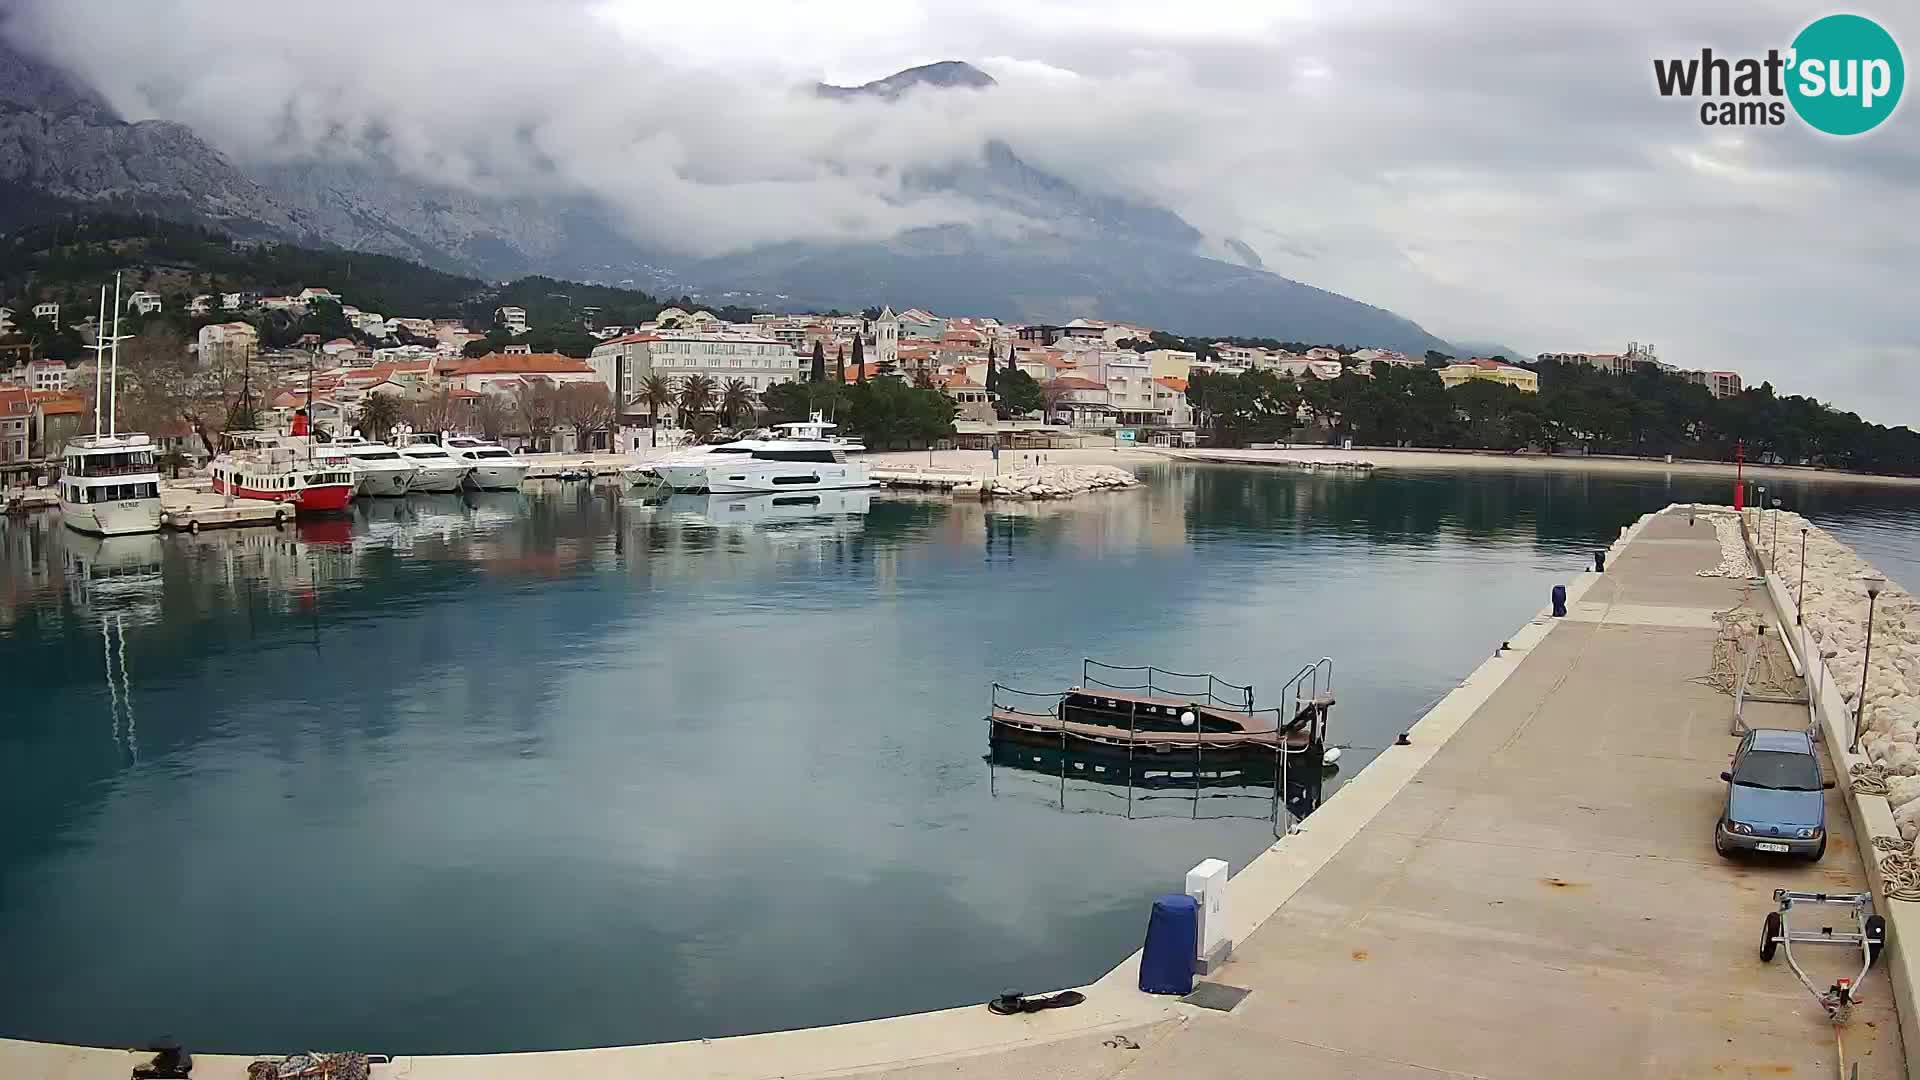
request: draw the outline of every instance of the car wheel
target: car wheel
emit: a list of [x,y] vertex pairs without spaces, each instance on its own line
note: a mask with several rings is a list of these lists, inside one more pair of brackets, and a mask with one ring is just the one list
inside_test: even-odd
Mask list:
[[1827,838],[1823,835],[1816,848],[1809,857],[1809,862],[1819,862],[1824,856],[1827,845]]
[[1763,923],[1763,937],[1759,950],[1759,958],[1764,962],[1773,961],[1783,926],[1782,918],[1778,910],[1767,914]]
[[1714,847],[1717,854],[1724,858],[1731,858],[1731,851],[1716,827],[1714,842]]

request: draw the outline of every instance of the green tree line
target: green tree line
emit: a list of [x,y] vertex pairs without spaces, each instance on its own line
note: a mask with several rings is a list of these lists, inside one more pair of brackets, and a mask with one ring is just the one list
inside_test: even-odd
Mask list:
[[1704,387],[1646,365],[1628,376],[1612,376],[1581,365],[1542,362],[1524,365],[1540,375],[1537,395],[1481,379],[1446,389],[1434,369],[1375,364],[1370,378],[1349,370],[1335,380],[1295,382],[1263,370],[1239,374],[1196,372],[1189,381],[1188,397],[1200,424],[1225,446],[1300,438],[1353,439],[1356,444],[1688,457],[1730,461],[1736,443],[1743,444],[1746,460],[1920,476],[1920,436],[1905,426],[1885,427],[1803,396],[1777,394],[1769,382],[1717,400]]

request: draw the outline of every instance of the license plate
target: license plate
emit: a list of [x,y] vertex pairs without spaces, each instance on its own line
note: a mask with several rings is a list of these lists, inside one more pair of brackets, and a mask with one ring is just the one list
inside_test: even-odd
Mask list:
[[1777,853],[1786,853],[1790,851],[1788,844],[1776,843],[1761,842],[1756,845],[1757,849],[1762,852]]

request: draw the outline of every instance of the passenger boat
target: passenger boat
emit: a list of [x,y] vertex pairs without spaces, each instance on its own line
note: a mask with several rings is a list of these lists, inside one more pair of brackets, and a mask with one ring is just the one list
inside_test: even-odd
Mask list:
[[80,436],[69,441],[64,449],[59,491],[63,520],[70,529],[101,536],[117,536],[156,532],[160,527],[161,504],[158,492],[161,479],[153,442],[143,433]]
[[[160,527],[159,470],[155,446],[146,434],[116,432],[118,325],[120,307],[119,280],[116,276],[111,330],[92,345],[96,355],[94,434],[70,439],[63,449],[59,496],[64,524],[77,531],[104,537],[156,532]],[[99,328],[107,328],[106,291],[102,286]],[[103,401],[106,422],[102,431]]]
[[471,466],[464,482],[468,488],[485,491],[519,490],[528,470],[528,465],[508,450],[480,436],[467,434],[446,434],[440,443],[454,459]]
[[357,496],[401,496],[409,492],[418,468],[391,445],[370,441],[355,435],[336,438],[332,445],[345,453],[350,461],[355,478]]
[[756,494],[872,487],[865,462],[849,462],[847,453],[865,450],[864,445],[831,435],[837,425],[823,421],[822,414],[814,412],[809,421],[777,425],[774,439],[744,440],[714,448],[703,456],[663,461],[654,468],[667,485],[680,492],[708,492],[714,494]]
[[210,470],[213,491],[240,497],[287,503],[299,514],[330,513],[346,510],[358,486],[351,462],[345,452],[307,436],[281,436],[255,431],[224,432],[222,452],[214,458]]
[[994,683],[988,720],[993,738],[1127,757],[1158,754],[1301,756],[1315,768],[1334,762],[1339,753],[1326,745],[1329,713],[1333,705],[1331,658],[1307,665],[1282,687],[1283,707],[1256,709],[1251,685],[1231,684],[1211,674],[1188,675],[1154,667],[1113,666],[1086,659],[1081,684],[1055,693],[1031,693]]

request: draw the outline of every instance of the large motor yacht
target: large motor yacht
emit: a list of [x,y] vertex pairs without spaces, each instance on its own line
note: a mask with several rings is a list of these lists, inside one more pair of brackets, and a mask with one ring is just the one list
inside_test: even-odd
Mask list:
[[465,480],[466,486],[480,490],[519,490],[528,470],[528,465],[508,450],[477,435],[449,434],[444,437],[441,444],[456,460],[469,465],[471,469]]
[[653,467],[666,484],[678,492],[709,492],[715,494],[754,494],[872,487],[865,462],[849,462],[847,453],[865,450],[861,444],[831,435],[836,425],[824,421],[817,411],[808,421],[777,425],[774,439],[747,440],[715,447],[703,455],[661,461]]
[[407,493],[416,477],[417,467],[394,447],[383,443],[371,442],[357,435],[336,438],[334,445],[344,452],[350,460],[356,480],[356,494],[363,496],[399,496]]
[[394,436],[393,447],[401,457],[413,465],[415,472],[408,490],[414,493],[452,493],[460,490],[472,468],[469,462],[456,458],[430,436],[418,435],[404,431]]
[[[119,299],[119,279],[116,275],[112,330],[90,347],[96,351],[94,434],[70,439],[64,449],[59,493],[63,521],[71,528],[86,533],[111,536],[156,532],[160,527],[159,471],[155,445],[146,434],[116,432],[116,406]],[[106,290],[102,287],[99,327],[107,327]],[[106,368],[109,352],[112,358],[110,371]],[[102,426],[103,402],[106,422]]]

